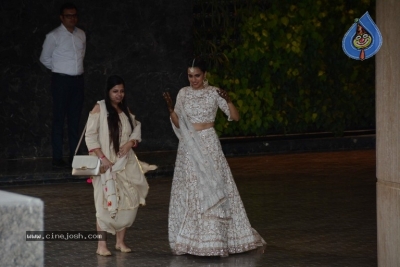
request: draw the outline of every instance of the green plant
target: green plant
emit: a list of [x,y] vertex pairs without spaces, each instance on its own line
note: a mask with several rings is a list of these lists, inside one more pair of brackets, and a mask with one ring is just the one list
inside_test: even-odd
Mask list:
[[[373,15],[375,2],[371,0],[350,1],[346,0],[337,0],[333,6],[329,0],[309,0],[297,1],[284,0],[271,2],[268,6],[258,1],[233,1],[227,8],[235,12],[234,18],[223,17],[232,24],[225,23],[226,30],[217,36],[197,42],[199,36],[195,37],[195,44],[202,44],[201,48],[211,58],[212,67],[209,72],[210,83],[228,90],[232,99],[240,111],[241,119],[238,123],[228,123],[221,113],[218,114],[215,126],[219,134],[225,136],[252,135],[264,135],[272,133],[298,133],[316,131],[329,131],[339,135],[344,131],[350,129],[369,129],[374,127],[374,58],[362,62],[350,59],[342,52],[341,43],[344,34],[353,22],[354,18],[362,16],[367,10]],[[213,46],[213,50],[204,50],[208,41]]]

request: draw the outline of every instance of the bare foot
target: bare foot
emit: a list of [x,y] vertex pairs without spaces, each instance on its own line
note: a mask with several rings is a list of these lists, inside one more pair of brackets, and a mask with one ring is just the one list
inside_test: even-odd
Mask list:
[[96,252],[96,254],[103,256],[110,256],[112,255],[110,251],[106,248],[98,248]]
[[111,254],[111,253],[107,248],[106,244],[103,240],[102,242],[99,242],[98,247],[96,252],[98,255],[105,256],[110,256]]
[[128,253],[132,251],[132,250],[123,243],[121,244],[116,244],[115,248],[118,250],[122,251],[120,252]]

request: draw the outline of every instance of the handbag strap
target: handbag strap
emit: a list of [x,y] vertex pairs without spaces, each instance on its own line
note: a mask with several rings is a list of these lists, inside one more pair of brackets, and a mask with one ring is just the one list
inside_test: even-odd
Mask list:
[[79,148],[84,135],[87,127],[87,122],[83,131],[77,146],[75,152],[74,157],[76,155]]

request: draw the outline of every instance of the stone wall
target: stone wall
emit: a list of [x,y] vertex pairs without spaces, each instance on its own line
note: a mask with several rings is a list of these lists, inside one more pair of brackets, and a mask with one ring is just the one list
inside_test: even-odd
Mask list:
[[[187,84],[185,61],[192,56],[192,1],[132,0],[115,1],[93,0],[85,1],[74,1],[79,10],[79,19],[78,26],[87,33],[87,49],[85,61],[85,105],[82,115],[81,128],[83,128],[90,110],[96,101],[102,99],[107,76],[111,74],[121,75],[126,80],[127,97],[130,108],[142,123],[142,133],[143,141],[138,151],[176,150],[177,140],[172,130],[161,91],[169,90],[174,98],[180,88]],[[2,0],[0,6],[0,53],[0,148],[0,158],[18,158],[51,157],[51,116],[50,72],[39,61],[42,45],[46,34],[60,25],[59,8],[63,1],[40,0],[36,1],[10,0]],[[67,145],[64,152],[67,156]]]

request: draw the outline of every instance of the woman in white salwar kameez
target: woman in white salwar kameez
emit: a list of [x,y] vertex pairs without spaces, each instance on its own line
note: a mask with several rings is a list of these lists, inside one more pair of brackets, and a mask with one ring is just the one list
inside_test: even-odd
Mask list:
[[209,85],[205,79],[206,71],[205,62],[195,58],[188,67],[188,78],[191,86],[182,88],[178,94],[175,108],[168,92],[163,94],[167,103],[173,128],[179,139],[179,143],[171,191],[168,228],[169,232],[169,244],[174,255],[189,254],[203,256],[226,256],[251,250],[266,244],[260,235],[251,227],[241,199],[228,164],[221,148],[220,142],[213,126],[218,107],[228,116],[228,120],[239,121],[239,114],[226,91]]
[[[131,252],[130,248],[124,242],[126,228],[131,226],[134,222],[139,205],[144,205],[149,187],[141,165],[132,149],[141,141],[141,125],[129,111],[125,102],[125,84],[121,77],[114,75],[108,78],[106,87],[105,100],[99,101],[90,113],[88,120],[85,140],[89,151],[100,158],[102,165],[102,175],[93,177],[94,196],[98,231],[105,231],[116,235],[116,249],[122,252]],[[108,256],[112,253],[107,248],[106,241],[98,241],[98,247],[96,253],[102,256]]]

